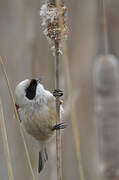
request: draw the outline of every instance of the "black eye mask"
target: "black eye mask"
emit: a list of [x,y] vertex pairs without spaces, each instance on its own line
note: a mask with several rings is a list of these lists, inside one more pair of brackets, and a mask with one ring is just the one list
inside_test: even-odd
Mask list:
[[37,84],[37,80],[33,79],[32,79],[30,84],[26,89],[26,97],[31,100],[35,97],[36,93]]

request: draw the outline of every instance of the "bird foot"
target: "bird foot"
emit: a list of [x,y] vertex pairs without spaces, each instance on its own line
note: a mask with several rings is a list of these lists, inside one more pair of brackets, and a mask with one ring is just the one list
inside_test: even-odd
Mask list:
[[53,96],[58,97],[59,97],[63,96],[63,92],[59,89],[54,89],[53,94]]
[[57,124],[52,128],[53,132],[54,130],[65,129],[67,127],[67,123],[65,122],[63,123]]

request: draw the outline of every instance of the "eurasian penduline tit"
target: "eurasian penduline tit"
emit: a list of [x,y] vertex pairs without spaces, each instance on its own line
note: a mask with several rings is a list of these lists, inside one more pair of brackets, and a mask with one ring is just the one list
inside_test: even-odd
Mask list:
[[[61,90],[57,89],[54,90],[53,94],[49,91],[44,89],[44,87],[40,82],[40,80],[32,79],[33,80],[27,79],[18,84],[16,87],[15,91],[16,101],[16,106],[18,110],[19,118],[26,132],[36,139],[42,148],[41,149],[39,153],[39,158],[38,169],[39,173],[43,168],[45,163],[48,159],[47,151],[46,148],[46,144],[49,139],[55,134],[55,130],[62,129],[66,127],[65,123],[56,124],[56,110],[55,97],[58,96],[62,96],[63,94]],[[60,109],[60,114],[62,120],[63,109],[61,104]]]

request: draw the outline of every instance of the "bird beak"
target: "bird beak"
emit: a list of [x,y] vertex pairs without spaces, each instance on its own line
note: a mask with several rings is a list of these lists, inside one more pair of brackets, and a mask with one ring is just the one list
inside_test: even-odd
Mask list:
[[43,77],[40,77],[37,81],[39,84],[43,79]]
[[37,83],[38,85],[41,81],[39,78],[37,81]]

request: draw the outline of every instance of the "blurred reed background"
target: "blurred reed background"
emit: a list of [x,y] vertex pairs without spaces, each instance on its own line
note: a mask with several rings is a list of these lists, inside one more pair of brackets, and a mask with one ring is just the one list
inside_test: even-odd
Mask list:
[[[97,137],[96,126],[97,119],[94,115],[95,111],[94,103],[95,93],[93,87],[93,72],[95,63],[98,55],[103,55],[104,51],[104,46],[103,31],[101,27],[101,20],[102,18],[100,8],[99,0],[77,0],[79,1],[66,0],[66,2],[68,9],[69,36],[67,40],[70,71],[73,90],[73,100],[75,104],[76,112],[76,116],[79,123],[80,138],[81,144],[81,156],[84,173],[84,180],[94,180],[105,179],[99,173],[97,160],[98,162],[99,149],[98,149],[100,138]],[[40,8],[44,1],[40,0],[23,0],[19,1],[12,0],[0,1],[0,54],[3,58],[13,91],[17,83],[23,79],[35,77],[38,78],[42,76],[45,87],[52,91],[54,88],[54,60],[48,43],[42,32],[41,21],[39,14]],[[0,68],[0,95],[2,99],[3,109],[7,132],[14,177],[15,180],[31,180],[32,178],[27,161],[23,144],[16,121],[13,117],[13,110],[12,105],[5,80],[2,72]],[[72,130],[70,110],[67,100],[65,74],[63,66],[63,62],[61,62],[61,69],[62,69],[60,77],[61,88],[64,92],[64,105],[66,110],[65,117],[69,124],[68,128],[64,131],[62,146],[63,158],[63,179],[68,180],[80,180],[79,175],[74,142]],[[119,50],[118,52],[119,43],[118,39],[119,25],[118,19],[119,19],[119,0],[105,0],[108,36],[109,53],[114,54],[119,60]],[[37,180],[55,180],[56,178],[55,142],[54,144],[53,141],[49,147],[49,160],[43,172],[37,177],[37,160],[38,151],[34,140],[27,136],[26,135],[27,143],[34,172]],[[0,134],[0,180],[8,180],[7,166],[4,152],[1,131]],[[106,177],[107,179],[116,180],[114,176],[112,177]]]

